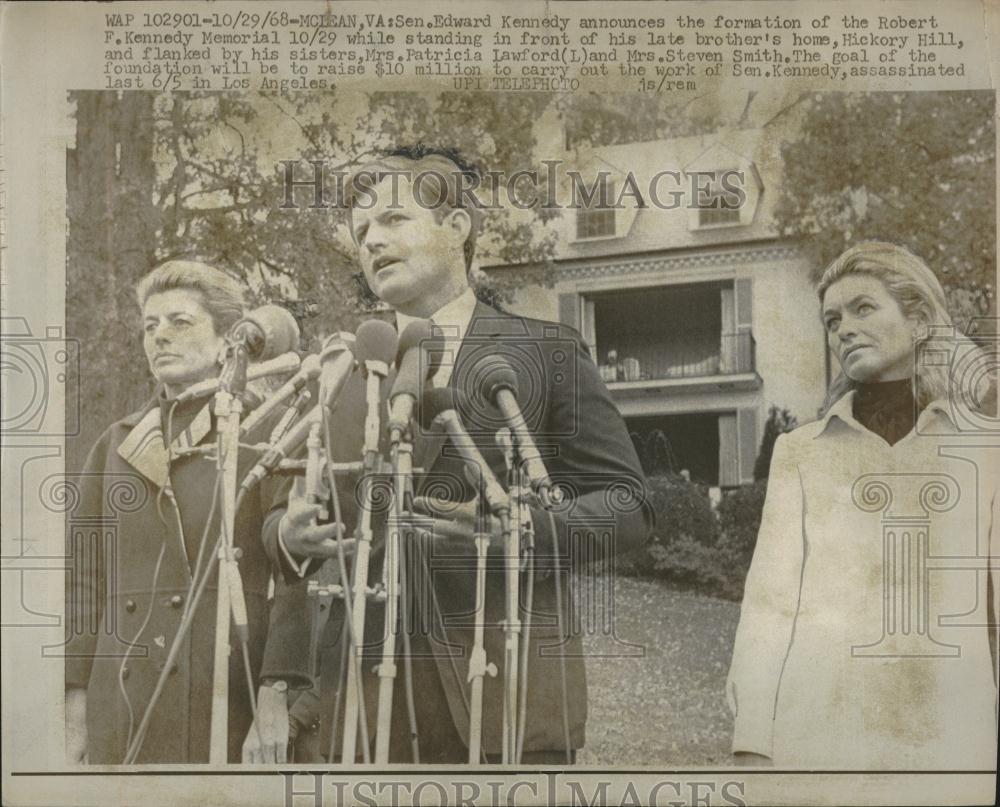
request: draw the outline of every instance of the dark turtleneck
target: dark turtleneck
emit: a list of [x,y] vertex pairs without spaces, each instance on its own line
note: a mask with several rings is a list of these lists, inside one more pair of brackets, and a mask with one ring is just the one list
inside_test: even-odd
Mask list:
[[905,379],[882,382],[862,383],[857,387],[853,405],[853,413],[856,420],[868,429],[886,440],[890,445],[894,445],[914,428],[917,413],[912,388],[911,379]]

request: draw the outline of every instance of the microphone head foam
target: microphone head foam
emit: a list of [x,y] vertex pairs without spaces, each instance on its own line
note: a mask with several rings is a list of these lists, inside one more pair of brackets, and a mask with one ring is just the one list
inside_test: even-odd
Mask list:
[[367,361],[379,361],[388,364],[392,363],[396,354],[397,342],[397,335],[395,329],[386,322],[372,319],[362,323],[356,331],[355,357],[362,366]]
[[234,327],[234,331],[244,324],[248,323],[258,328],[262,338],[248,340],[248,349],[252,357],[258,361],[267,360],[297,349],[300,336],[299,328],[295,319],[288,310],[278,305],[268,304],[252,310]]
[[396,356],[397,368],[406,353],[413,348],[421,346],[434,338],[433,326],[430,320],[418,319],[410,323],[400,334]]
[[508,360],[499,355],[488,355],[478,360],[468,378],[488,401],[494,402],[498,393],[502,390],[506,390],[512,393],[516,399],[518,392],[518,382],[516,374]]

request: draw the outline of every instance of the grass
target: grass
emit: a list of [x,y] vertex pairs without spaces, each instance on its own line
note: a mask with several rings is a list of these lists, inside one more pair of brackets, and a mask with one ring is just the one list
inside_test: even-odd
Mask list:
[[615,765],[696,766],[710,764],[731,764],[730,747],[732,723],[724,692],[740,604],[672,589],[660,581],[618,577],[614,581],[614,632],[589,630],[583,638],[587,659],[588,700],[587,742],[576,758],[579,765]]

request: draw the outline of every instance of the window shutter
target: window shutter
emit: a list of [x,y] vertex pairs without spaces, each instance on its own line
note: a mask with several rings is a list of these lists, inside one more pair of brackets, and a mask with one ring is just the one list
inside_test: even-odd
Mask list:
[[742,408],[738,411],[739,455],[740,483],[745,484],[752,483],[754,478],[754,468],[758,448],[757,425],[757,411],[754,407]]
[[737,418],[736,413],[724,413],[719,415],[718,421],[719,443],[719,486],[724,487],[733,487],[740,484],[740,468],[738,459],[739,453]]
[[752,329],[752,281],[749,277],[735,280],[736,314],[736,331],[738,335],[734,337],[738,368],[739,372],[748,372],[753,370]]
[[752,325],[752,280],[749,278],[743,278],[735,280],[736,297],[736,323],[739,330],[749,330]]
[[568,325],[577,330],[580,330],[580,314],[579,295],[572,293],[558,295],[559,319],[562,324]]

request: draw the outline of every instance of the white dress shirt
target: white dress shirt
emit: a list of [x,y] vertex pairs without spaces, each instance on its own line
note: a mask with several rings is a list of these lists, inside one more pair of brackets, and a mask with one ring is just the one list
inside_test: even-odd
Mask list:
[[[441,333],[444,339],[445,351],[441,365],[431,378],[432,387],[439,388],[447,386],[450,380],[458,352],[470,326],[477,302],[474,292],[471,287],[434,313],[431,318],[437,332]],[[403,333],[408,325],[418,318],[413,317],[397,312],[396,316],[398,333]]]

